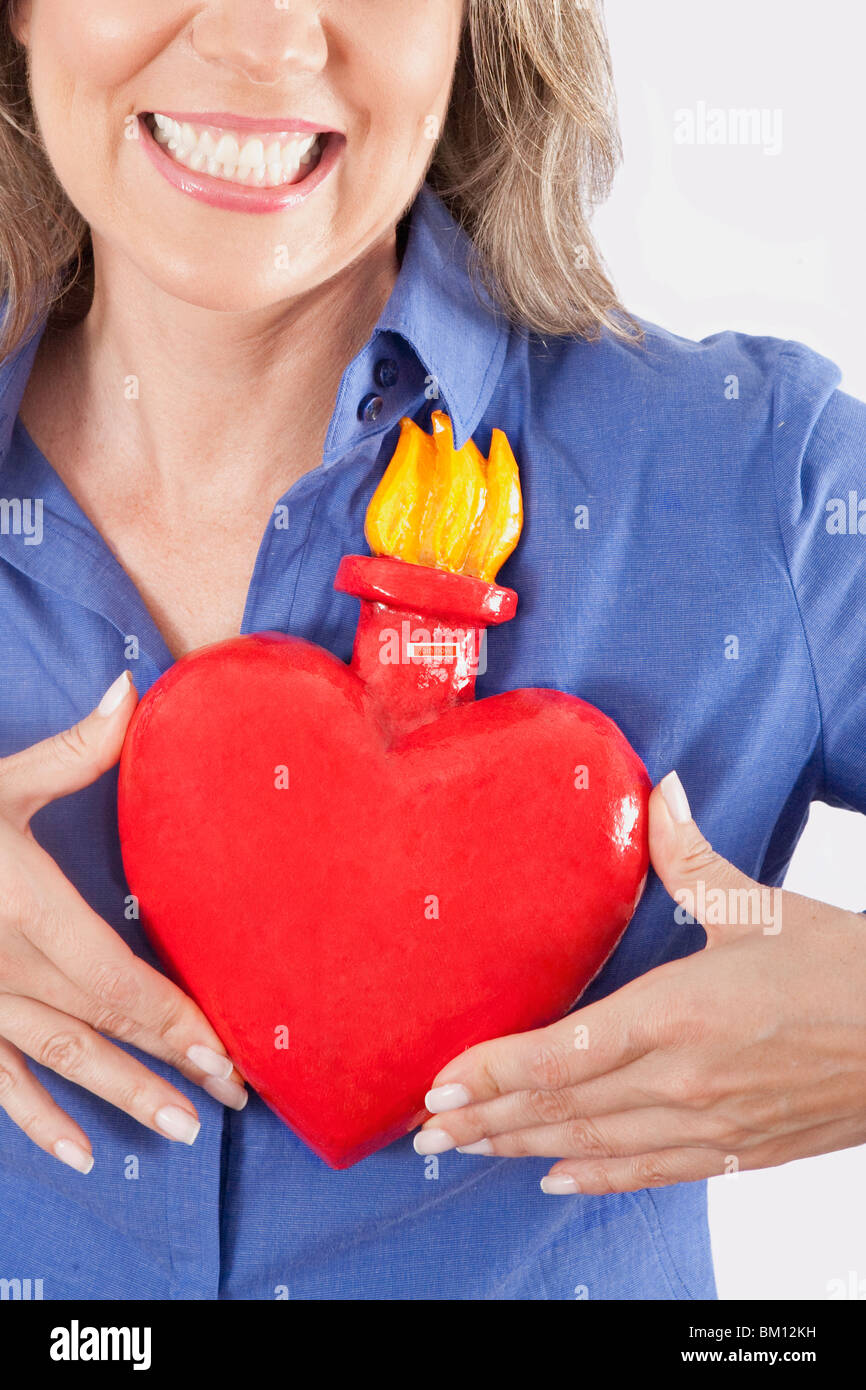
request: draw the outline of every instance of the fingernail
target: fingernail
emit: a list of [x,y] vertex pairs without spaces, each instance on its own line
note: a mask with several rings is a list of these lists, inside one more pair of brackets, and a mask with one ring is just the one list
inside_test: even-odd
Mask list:
[[172,1139],[181,1141],[189,1145],[193,1143],[200,1130],[200,1122],[189,1112],[177,1106],[166,1106],[157,1111],[154,1118],[156,1124],[163,1134]]
[[569,1195],[579,1193],[579,1188],[574,1178],[567,1174],[546,1175],[541,1181],[540,1185],[543,1192],[550,1195]]
[[127,669],[111,684],[102,697],[97,707],[98,713],[105,718],[117,709],[131,688],[131,679],[130,674]]
[[228,1078],[232,1074],[233,1066],[231,1060],[205,1045],[191,1045],[186,1052],[187,1059],[197,1066],[209,1076],[224,1079]]
[[682,824],[692,819],[689,802],[681,782],[676,771],[671,771],[661,781],[659,785],[665,802],[675,822]]
[[463,1146],[457,1146],[457,1152],[463,1154],[491,1154],[493,1151],[493,1146],[491,1142],[488,1138],[484,1138],[471,1144]]
[[94,1164],[94,1156],[73,1140],[59,1140],[54,1145],[53,1152],[60,1161],[81,1173],[86,1174],[90,1172]]
[[203,1089],[216,1100],[222,1104],[238,1111],[242,1110],[247,1104],[249,1097],[247,1090],[236,1083],[222,1078],[208,1077],[203,1084]]
[[454,1148],[455,1142],[452,1136],[440,1129],[433,1128],[428,1130],[421,1130],[415,1135],[413,1143],[416,1153],[423,1156],[438,1154]]
[[447,1084],[432,1089],[426,1094],[424,1103],[426,1108],[433,1113],[439,1113],[459,1108],[471,1102],[471,1096],[466,1087],[460,1084]]

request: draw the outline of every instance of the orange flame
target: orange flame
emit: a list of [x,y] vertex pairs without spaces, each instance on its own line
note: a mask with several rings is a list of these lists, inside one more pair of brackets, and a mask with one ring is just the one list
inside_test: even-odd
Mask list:
[[406,416],[401,422],[401,433],[395,453],[367,508],[365,532],[372,553],[476,577],[492,582],[519,540],[523,520],[522,499],[517,465],[505,433],[494,428],[487,460],[470,439],[461,449],[455,450],[451,420],[438,410],[432,414],[433,434],[429,435]]

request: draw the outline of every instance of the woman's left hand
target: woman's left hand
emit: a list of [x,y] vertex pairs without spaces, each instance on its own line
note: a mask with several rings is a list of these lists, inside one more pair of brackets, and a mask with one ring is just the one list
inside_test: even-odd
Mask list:
[[670,773],[650,795],[650,859],[667,891],[707,930],[707,947],[692,956],[663,965],[549,1027],[476,1045],[441,1070],[425,1103],[435,1114],[416,1135],[415,1150],[426,1155],[451,1149],[501,1157],[546,1156],[560,1158],[541,1183],[546,1192],[563,1194],[623,1192],[778,1164],[866,1142],[866,921],[863,916],[777,889],[763,888],[714,852],[692,818],[679,779]]

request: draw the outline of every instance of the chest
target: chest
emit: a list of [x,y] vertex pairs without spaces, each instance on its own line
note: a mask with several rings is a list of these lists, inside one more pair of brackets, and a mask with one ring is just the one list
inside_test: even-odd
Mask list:
[[105,519],[100,527],[103,536],[136,587],[175,659],[199,646],[239,634],[256,559],[270,509],[266,503],[229,518],[224,514],[192,509],[186,514],[162,516],[157,513],[140,517],[130,526],[122,516]]
[[[666,543],[670,518],[648,513],[644,526],[575,528],[569,509],[549,504],[529,486],[531,524],[500,578],[520,595],[516,617],[488,634],[477,687],[479,697],[522,687],[554,687],[594,703],[617,723],[641,756],[654,780],[676,766],[714,843],[747,872],[759,874],[768,836],[796,785],[809,797],[801,776],[820,732],[811,669],[790,592],[761,539],[744,530],[736,536],[737,566],[724,566],[731,537],[704,547],[700,563],[683,566],[680,548]],[[14,565],[0,567],[0,752],[19,748],[71,723],[95,702],[122,666],[128,666],[142,694],[171,663],[156,630],[172,643],[172,656],[236,633],[275,630],[305,638],[348,660],[358,621],[358,600],[332,587],[341,556],[365,550],[363,524],[375,460],[359,460],[344,469],[306,475],[279,502],[222,517],[200,507],[180,516],[147,514],[128,526],[116,513],[100,522],[100,539],[63,522],[62,507],[46,505],[46,544],[19,548],[14,553],[33,583]],[[106,824],[110,826],[113,789],[104,787]],[[747,770],[762,767],[759,789]],[[113,564],[105,544],[114,549],[123,566]]]
[[[268,547],[282,486],[275,481],[241,492],[232,479],[187,489],[181,497],[163,498],[155,488],[141,494],[120,485],[104,488],[77,479],[78,500],[104,543],[135,588],[174,659],[198,647],[238,635],[242,629],[260,553]],[[305,464],[295,461],[293,472],[311,472],[319,460],[312,457]]]

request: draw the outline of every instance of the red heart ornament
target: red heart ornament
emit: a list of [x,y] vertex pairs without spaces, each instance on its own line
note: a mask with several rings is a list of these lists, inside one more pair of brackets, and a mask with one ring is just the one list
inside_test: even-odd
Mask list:
[[547,1024],[567,1012],[613,950],[639,902],[648,869],[646,768],[614,723],[581,699],[549,689],[522,689],[474,701],[475,662],[480,631],[513,615],[517,595],[494,584],[389,558],[346,557],[334,586],[362,598],[352,667],[308,642],[276,633],[243,636],[199,650],[179,660],[143,697],[130,726],[120,765],[119,818],[124,866],[146,930],[171,974],[203,1008],[244,1077],[280,1117],[333,1168],[344,1168],[398,1138],[427,1118],[423,1097],[439,1069],[470,1044]]

